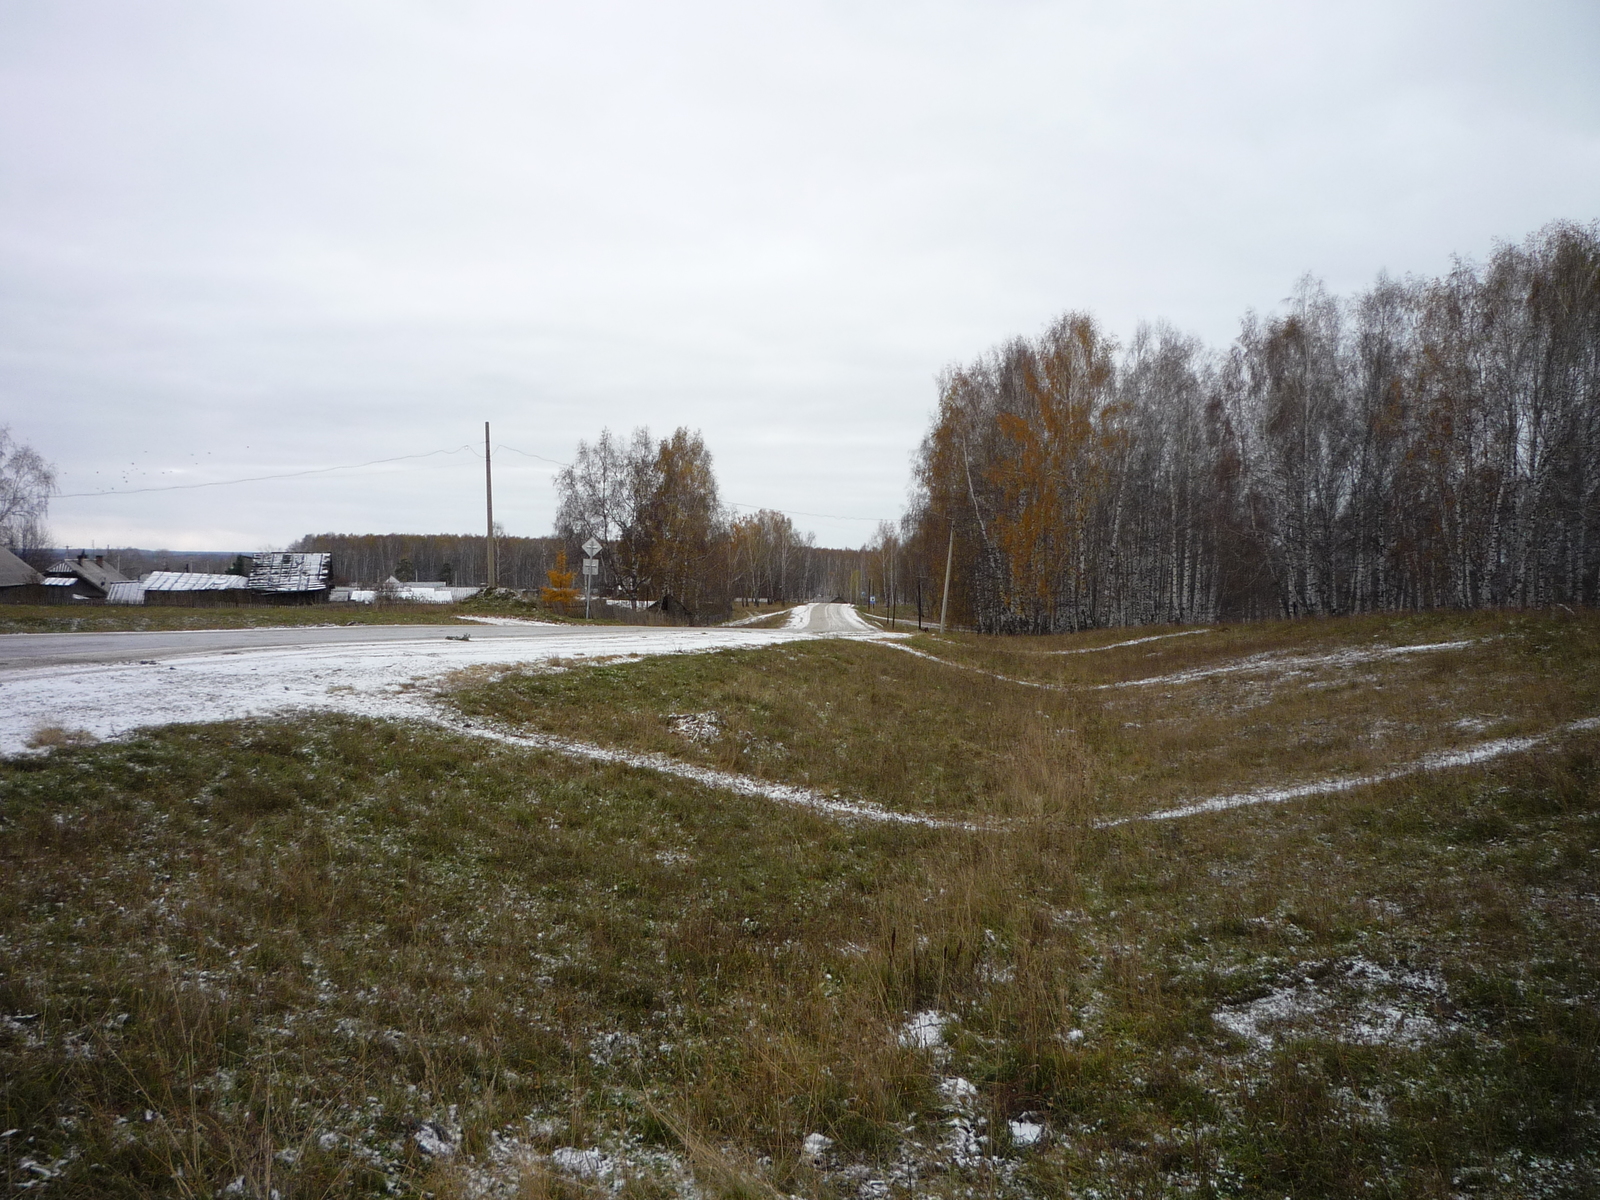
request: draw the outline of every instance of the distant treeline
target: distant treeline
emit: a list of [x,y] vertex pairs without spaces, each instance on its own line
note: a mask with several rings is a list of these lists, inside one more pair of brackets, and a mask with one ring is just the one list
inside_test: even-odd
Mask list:
[[[486,579],[485,535],[421,534],[324,534],[303,536],[288,548],[294,552],[331,552],[336,584],[359,583],[372,587],[393,575],[403,581],[446,580],[458,586],[482,586]],[[498,586],[528,590],[542,586],[563,544],[556,538],[535,538],[500,535],[496,537]]]
[[[191,571],[199,573],[223,574],[242,561],[238,551],[196,551],[129,548],[52,548],[40,547],[24,551],[22,557],[32,566],[42,571],[64,558],[75,558],[81,553],[90,557],[99,556],[128,579],[134,579],[153,571]],[[247,561],[254,552],[246,551],[243,557]]]
[[603,594],[653,602],[665,599],[694,615],[708,617],[726,613],[736,599],[792,601],[849,593],[860,580],[860,552],[816,548],[813,535],[798,531],[789,516],[774,509],[738,514],[722,504],[710,452],[698,432],[682,428],[657,441],[642,427],[623,437],[604,429],[593,443],[580,441],[571,464],[556,478],[559,501],[556,527],[575,565],[579,546],[591,535],[604,545],[597,584]]
[[1340,300],[1306,280],[1281,317],[1247,316],[1233,345],[1219,352],[1167,326],[1146,327],[1121,348],[1087,314],[1068,314],[1037,339],[1016,339],[945,375],[938,412],[916,464],[917,501],[905,524],[906,547],[885,577],[938,579],[954,530],[953,618],[991,632],[1044,632],[1110,625],[1406,609],[1594,604],[1600,596],[1600,227],[1557,223],[1479,265],[1462,263],[1441,279],[1380,280],[1366,293]]
[[[864,551],[818,548],[794,533],[781,514],[763,512],[723,523],[713,551],[696,564],[710,569],[691,594],[690,613],[709,619],[724,615],[734,599],[756,598],[795,601],[839,595],[864,596],[871,590]],[[448,579],[456,585],[482,585],[485,573],[484,536],[400,534],[373,535],[323,534],[303,536],[289,547],[290,551],[332,553],[335,584],[358,582],[369,586],[393,575],[404,581]],[[499,586],[529,591],[543,588],[563,555],[570,571],[582,558],[581,542],[607,531],[579,525],[560,537],[496,537]],[[626,548],[609,544],[601,556],[602,572],[594,584],[594,595],[659,600],[664,591],[647,577],[630,590],[622,572]],[[233,557],[191,555],[197,570],[224,570]]]

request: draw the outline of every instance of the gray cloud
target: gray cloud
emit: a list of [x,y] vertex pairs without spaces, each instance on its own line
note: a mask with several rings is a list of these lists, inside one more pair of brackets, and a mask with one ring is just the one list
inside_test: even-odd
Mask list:
[[[1308,269],[1345,291],[1378,273],[1436,272],[1557,217],[1593,220],[1600,189],[1600,16],[1591,4],[1046,4],[168,4],[87,3],[0,8],[0,420],[60,465],[66,492],[222,479],[460,447],[494,420],[497,441],[558,460],[604,425],[703,428],[730,500],[866,518],[897,515],[940,368],[1071,308],[1089,308],[1119,333],[1159,316],[1223,343],[1247,307],[1270,308]],[[55,503],[52,523],[63,541],[244,548],[316,530],[469,530],[479,525],[478,459],[465,452],[307,480]],[[544,533],[554,512],[547,464],[503,453],[496,512],[515,533]],[[871,523],[805,519],[825,543],[857,543]]]

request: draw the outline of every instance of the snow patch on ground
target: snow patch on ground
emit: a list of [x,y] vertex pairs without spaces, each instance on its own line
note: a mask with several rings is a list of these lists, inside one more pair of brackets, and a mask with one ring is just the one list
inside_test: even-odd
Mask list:
[[829,817],[973,832],[993,827],[982,824],[890,810],[868,802],[846,800],[797,785],[783,784],[686,763],[661,754],[629,752],[544,734],[510,732],[463,721],[432,707],[419,707],[404,715],[438,724],[452,731],[588,760],[652,770],[739,795],[767,799],[810,809]]
[[1239,662],[1210,668],[1203,668],[1134,680],[1121,681],[1097,685],[1097,690],[1164,685],[1178,685],[1226,674],[1273,671],[1289,674],[1329,666],[1348,667],[1410,654],[1462,649],[1475,644],[1472,640],[1404,646],[1345,650],[1323,655],[1288,656],[1274,653],[1254,655]]
[[1045,1132],[1045,1126],[1041,1123],[1024,1119],[1020,1120],[1013,1119],[1008,1122],[1010,1133],[1014,1144],[1020,1147],[1030,1147],[1036,1144],[1042,1139]]
[[414,1140],[422,1152],[432,1158],[449,1158],[455,1154],[459,1140],[459,1131],[451,1129],[437,1122],[429,1121],[420,1125],[413,1134]]
[[[776,615],[779,613],[757,613],[747,617],[723,623],[719,627],[724,629],[748,626]],[[792,615],[794,609],[778,611],[786,611]],[[784,627],[788,627],[787,623]]]
[[835,1144],[832,1139],[818,1132],[809,1133],[804,1139],[802,1146],[802,1157],[809,1163],[816,1164],[828,1151]]
[[802,604],[791,609],[787,620],[782,628],[788,630],[800,630],[806,628],[811,618],[812,613],[818,606],[814,604]]
[[915,1013],[903,1026],[898,1036],[899,1044],[904,1047],[925,1050],[934,1050],[943,1046],[945,1028],[953,1021],[950,1016],[935,1010],[926,1010]]
[[[1324,666],[1351,666],[1407,654],[1463,648],[1472,645],[1471,640],[1420,645],[1344,651],[1326,655],[1310,656],[1256,655],[1239,662],[1211,668],[1203,668],[1134,680],[1119,681],[1089,686],[1091,691],[1160,685],[1178,685],[1220,675],[1277,670],[1289,675]],[[881,644],[946,666],[979,674],[1017,685],[1052,691],[1075,691],[1079,688],[1014,677],[960,663],[886,640]],[[1164,637],[1186,636],[1209,631],[1195,630],[1080,650],[1045,652],[1051,654],[1072,654],[1114,649]]]
[[[483,1155],[463,1162],[459,1176],[463,1193],[470,1200],[513,1200],[530,1195],[544,1195],[553,1190],[548,1178],[552,1172],[580,1182],[583,1196],[620,1192],[632,1181],[647,1181],[646,1194],[662,1194],[656,1189],[665,1184],[666,1193],[692,1199],[703,1194],[686,1163],[677,1154],[624,1137],[606,1136],[605,1148],[561,1146],[544,1153],[525,1140],[515,1124],[493,1134]],[[542,1140],[554,1136],[553,1122],[529,1118],[525,1121],[527,1134]],[[572,1185],[557,1185],[561,1195]]]
[[947,666],[969,671],[1011,683],[1043,690],[1058,691],[1076,690],[1064,686],[1017,678],[951,661],[895,642],[883,641],[881,645]]
[[1456,1023],[1438,1016],[1436,1011],[1449,999],[1444,980],[1434,972],[1392,970],[1358,957],[1317,980],[1308,975],[1246,1004],[1224,1007],[1212,1015],[1217,1025],[1250,1043],[1254,1050],[1268,1050],[1281,1038],[1311,1033],[1332,1037],[1347,1044],[1395,1046],[1416,1049],[1437,1040],[1460,1027]]
[[1032,653],[1056,656],[1086,654],[1114,650],[1174,638],[1200,635],[1212,632],[1208,627],[1165,634],[1148,636],[1133,639],[1100,646],[1053,651],[1040,651]]
[[552,1164],[556,1169],[580,1179],[597,1181],[609,1178],[615,1172],[616,1166],[612,1159],[597,1149],[579,1149],[571,1147],[559,1147],[551,1151],[550,1158]]
[[724,728],[722,718],[715,711],[695,713],[669,714],[667,719],[676,734],[692,742],[703,743],[715,741],[722,735]]
[[409,640],[363,643],[274,646],[169,657],[158,661],[42,666],[0,672],[0,756],[24,752],[30,735],[42,725],[84,731],[104,740],[146,726],[270,716],[308,708],[359,715],[419,717],[418,697],[451,673],[468,667],[534,665],[554,660],[614,658],[767,646],[809,636],[801,632],[782,630],[633,629],[625,633],[573,626],[572,632],[526,639],[447,640],[448,627],[438,627]]
[[1096,822],[1096,828],[1109,828],[1137,821],[1168,820],[1262,804],[1280,803],[1314,795],[1331,794],[1382,783],[1420,772],[1469,766],[1509,754],[1533,749],[1563,734],[1600,729],[1600,718],[1586,718],[1568,723],[1545,735],[1492,740],[1464,749],[1431,753],[1411,762],[1372,774],[1324,779],[1287,787],[1261,789],[1210,798],[1187,805],[1134,817]]

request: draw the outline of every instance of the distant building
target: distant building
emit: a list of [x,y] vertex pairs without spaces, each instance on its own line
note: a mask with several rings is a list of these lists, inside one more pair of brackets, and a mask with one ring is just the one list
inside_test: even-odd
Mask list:
[[43,582],[46,587],[64,589],[71,600],[95,602],[105,601],[112,584],[130,582],[122,574],[106,563],[102,555],[89,557],[85,551],[74,558],[64,558],[46,569]]
[[331,553],[309,553],[265,552],[256,555],[246,584],[255,602],[288,605],[325,602],[329,597],[331,573]]
[[0,603],[47,603],[50,599],[42,583],[40,574],[11,551],[0,548]]
[[358,585],[335,588],[330,592],[330,600],[334,602],[367,603],[452,603],[471,598],[481,591],[481,587],[455,587],[444,581],[425,581],[403,582],[393,575],[374,588],[363,588]]
[[[249,605],[251,601],[248,578],[241,575],[159,571],[150,573],[141,582],[141,598],[121,602],[194,607]],[[113,596],[110,602],[119,602]]]
[[137,581],[113,582],[108,589],[106,603],[112,605],[141,605],[145,602],[143,584]]

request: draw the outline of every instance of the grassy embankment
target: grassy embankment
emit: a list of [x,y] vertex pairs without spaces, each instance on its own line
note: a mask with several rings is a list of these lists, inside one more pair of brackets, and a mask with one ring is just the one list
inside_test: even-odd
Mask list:
[[116,606],[0,605],[0,633],[120,632],[339,625],[344,624],[457,624],[457,614],[469,613],[494,614],[499,608],[419,604],[388,605],[321,604],[305,606],[188,607],[168,606]]
[[[987,816],[993,833],[840,823],[642,772],[368,722],[313,720],[174,729],[126,744],[67,749],[1,767],[3,961],[5,1149],[13,1175],[80,1191],[208,1194],[242,1175],[245,1192],[315,1195],[396,1186],[470,1192],[503,1138],[497,1172],[532,1196],[601,1194],[569,1148],[602,1150],[632,1196],[666,1196],[683,1170],[715,1196],[844,1196],[880,1180],[897,1196],[1122,1194],[1587,1196],[1598,1187],[1600,736],[1566,735],[1537,752],[1283,804],[1107,828],[1094,822],[1241,788],[1353,772],[1600,713],[1600,620],[1582,617],[1430,617],[1233,628],[1079,655],[1130,633],[1007,642],[957,635],[912,643],[948,664],[844,640],[466,680],[456,700],[467,713],[846,792],[903,810]],[[1466,648],[1379,657],[1374,647],[1462,640]],[[1186,671],[1187,681],[1093,689]],[[833,1140],[818,1157],[802,1152],[813,1132]]]

